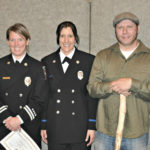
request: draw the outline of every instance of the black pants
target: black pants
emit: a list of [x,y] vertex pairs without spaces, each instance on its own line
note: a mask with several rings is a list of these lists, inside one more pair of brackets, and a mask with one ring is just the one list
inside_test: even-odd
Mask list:
[[79,143],[65,144],[55,143],[51,142],[53,143],[49,142],[48,145],[48,150],[90,150],[90,147],[87,147],[85,142],[81,143]]

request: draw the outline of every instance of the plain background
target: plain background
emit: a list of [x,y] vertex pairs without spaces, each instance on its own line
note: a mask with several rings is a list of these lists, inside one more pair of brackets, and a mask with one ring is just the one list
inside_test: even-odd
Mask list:
[[[31,35],[30,48],[30,55],[35,58],[39,60],[43,57],[50,53],[54,52],[58,47],[56,43],[56,36],[55,32],[58,24],[66,20],[71,21],[76,25],[80,38],[80,42],[79,49],[84,50],[82,51],[90,52],[95,55],[99,51],[113,44],[116,40],[112,23],[113,19],[117,14],[125,11],[129,11],[135,13],[139,17],[141,26],[141,30],[138,38],[144,42],[146,46],[150,47],[150,0],[133,0],[135,1],[128,0],[91,0],[0,0],[0,58],[8,54],[9,50],[6,39],[6,32],[7,28],[15,23],[23,23],[28,28]],[[90,10],[90,2],[91,2],[91,49],[89,50],[89,26],[90,18],[89,20]],[[44,144],[43,150],[47,149]]]

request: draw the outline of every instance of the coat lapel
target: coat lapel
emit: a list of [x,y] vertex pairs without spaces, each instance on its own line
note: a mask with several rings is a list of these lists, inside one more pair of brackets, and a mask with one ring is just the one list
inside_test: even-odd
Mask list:
[[66,72],[64,75],[67,76],[73,75],[71,74],[75,72],[73,71],[76,71],[76,69],[80,63],[79,57],[79,53],[77,48],[76,47],[75,52],[70,63]]
[[50,76],[52,76],[57,79],[60,80],[63,76],[64,74],[61,62],[59,52],[61,50],[58,49],[54,54],[54,56],[52,60],[51,61],[53,62],[49,62],[52,64],[49,66],[50,73],[49,76],[49,78],[52,78]]
[[53,59],[51,63],[53,63],[53,69],[51,68],[49,69],[53,71],[49,74],[53,73],[52,74],[54,77],[55,78],[57,79],[58,83],[65,78],[68,78],[69,76],[73,76],[71,75],[76,71],[78,66],[79,66],[80,62],[78,49],[76,49],[72,59],[67,69],[66,73],[63,72],[62,63],[61,65],[60,54],[59,56],[60,49],[58,49],[55,53]]

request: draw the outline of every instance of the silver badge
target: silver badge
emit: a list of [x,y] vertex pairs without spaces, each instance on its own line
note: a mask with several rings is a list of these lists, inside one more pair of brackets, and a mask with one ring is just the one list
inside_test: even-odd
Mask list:
[[77,74],[79,80],[82,80],[84,76],[83,71],[78,71]]
[[32,85],[31,84],[31,77],[25,77],[24,82],[26,86]]

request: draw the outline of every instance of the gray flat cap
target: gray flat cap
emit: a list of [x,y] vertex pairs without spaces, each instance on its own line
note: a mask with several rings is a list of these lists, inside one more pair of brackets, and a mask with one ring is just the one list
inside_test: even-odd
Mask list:
[[135,23],[135,24],[139,25],[139,20],[137,16],[129,12],[124,12],[116,16],[115,17],[113,21],[113,26],[116,27],[116,25],[122,21],[123,20],[128,19]]

